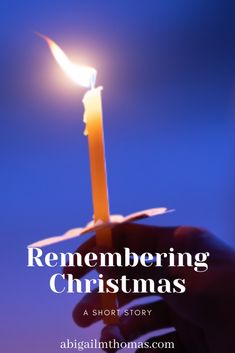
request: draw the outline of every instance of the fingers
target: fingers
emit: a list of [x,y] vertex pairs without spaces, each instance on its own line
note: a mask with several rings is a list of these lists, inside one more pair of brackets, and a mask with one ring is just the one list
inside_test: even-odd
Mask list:
[[[155,227],[136,224],[130,223],[123,223],[125,224],[120,224],[112,228],[112,232],[113,246],[112,250],[117,251],[121,253],[124,247],[127,247],[138,254],[149,252],[149,249],[157,249],[158,252],[169,249],[174,232],[176,228],[170,227]],[[74,278],[81,278],[93,269],[89,267],[85,266],[79,268],[67,266],[63,269],[65,274],[73,274]],[[75,251],[80,253],[84,257],[86,253],[92,251],[96,244],[95,237],[96,236],[92,236]]]
[[154,252],[156,248],[157,252],[164,252],[165,250],[169,250],[169,245],[172,245],[172,241],[174,233],[177,228],[175,227],[161,227],[149,226],[132,223],[124,223],[117,226],[113,228],[112,233],[112,237],[115,249],[121,249],[124,247],[129,247],[133,251],[139,254],[150,251],[151,248]]
[[156,252],[161,253],[168,252],[170,247],[173,247],[175,251],[183,252],[188,251],[192,253],[192,254],[198,251],[207,250],[208,245],[212,246],[215,238],[208,232],[204,229],[186,226],[174,227],[163,227],[149,226],[132,223],[123,223],[125,224],[120,224],[113,228],[112,233],[115,249],[121,249],[124,247],[128,247],[133,251],[139,254],[146,252]]
[[[125,223],[117,225],[112,228],[112,237],[113,245],[112,250],[119,251],[128,246],[130,249],[138,254],[142,254],[143,252],[156,251],[159,253],[169,251],[169,247],[176,246],[177,250],[191,244],[197,244],[205,240],[211,239],[211,235],[207,232],[205,230],[193,227],[187,227],[183,226],[177,227],[162,227],[150,226],[132,223]],[[95,236],[93,236],[76,250],[78,253],[79,251],[83,257],[88,252],[96,245]]]
[[[161,329],[172,326],[172,323],[170,318],[169,311],[167,305],[163,300],[159,300],[150,304],[141,305],[137,306],[127,309],[121,317],[118,325],[109,325],[105,327],[102,331],[101,336],[101,341],[107,342],[114,339],[120,342],[127,342],[132,341],[141,336],[155,330]],[[141,312],[141,316],[137,314]]]
[[[132,223],[125,223],[116,225],[112,229],[112,234],[113,248],[115,251],[122,250],[124,246],[129,248],[139,254],[147,252],[151,249],[157,249],[159,253],[169,249],[169,246],[172,246],[172,240],[174,236],[174,233],[177,229],[177,227],[161,227],[149,226]],[[95,246],[95,235],[83,244],[75,251],[79,252],[83,256]]]
[[77,325],[81,327],[85,327],[89,326],[94,323],[100,319],[99,317],[94,315],[94,311],[92,310],[100,310],[101,308],[101,296],[96,292],[91,292],[93,293],[86,294],[82,299],[75,307],[72,314],[73,318],[73,319]]
[[[94,323],[102,319],[102,315],[96,315],[99,311],[106,308],[102,308],[101,299],[101,295],[96,291],[88,294],[83,297],[81,301],[77,304],[73,311],[73,318],[75,322],[78,326],[85,327],[89,326]],[[118,309],[134,300],[144,296],[143,294],[132,294],[124,295],[122,292],[117,293],[118,305]],[[111,314],[119,315],[116,312]]]
[[[93,270],[93,268],[87,267],[84,263],[82,267],[72,266],[68,266],[68,265],[63,268],[63,272],[65,275],[72,274],[74,278],[80,278],[84,276],[89,272]],[[84,257],[86,253],[90,252],[92,248],[96,245],[95,236],[93,236],[90,238],[81,245],[79,246],[75,252],[75,253],[78,252],[82,254],[82,257]],[[75,254],[72,255],[75,256]]]
[[177,334],[175,331],[170,333],[156,337],[154,337],[144,342],[143,345],[145,347],[137,349],[135,353],[147,353],[158,352],[167,353],[171,352],[178,353],[182,353],[186,352],[182,345],[182,344]]
[[[147,252],[156,252],[160,253],[169,252],[169,248],[172,247],[177,251],[183,252],[188,251],[193,254],[199,246],[207,244],[210,235],[204,231],[193,227],[156,227],[130,223],[123,223],[125,224],[120,224],[112,228],[113,247],[111,252],[115,251],[121,253],[122,253],[124,247],[128,247],[133,252],[140,254]],[[93,269],[85,265],[78,269],[75,267],[65,267],[64,271],[66,274],[70,273],[74,275],[74,278],[81,278]],[[79,247],[75,252],[78,252],[84,257],[86,253],[92,251],[96,245],[95,236],[93,236]],[[118,273],[122,269],[116,267],[117,272],[116,276],[118,277]],[[109,270],[108,268],[103,270]],[[150,274],[148,269],[148,274]],[[143,277],[145,277],[143,272]]]

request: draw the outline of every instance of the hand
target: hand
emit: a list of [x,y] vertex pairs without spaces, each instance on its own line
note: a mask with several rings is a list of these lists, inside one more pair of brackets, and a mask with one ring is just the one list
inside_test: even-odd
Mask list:
[[[167,278],[171,279],[178,278],[186,278],[186,292],[181,294],[164,294],[161,299],[149,304],[138,306],[138,309],[152,309],[152,316],[146,320],[142,317],[126,316],[121,317],[119,325],[109,325],[104,327],[101,336],[101,341],[108,341],[114,338],[119,341],[132,341],[149,332],[162,328],[175,327],[176,331],[161,337],[161,341],[175,341],[174,353],[235,353],[235,307],[234,303],[235,297],[235,252],[215,237],[204,230],[190,227],[156,227],[134,224],[121,224],[113,228],[113,251],[122,252],[123,247],[128,247],[133,251],[139,254],[146,252],[169,252],[169,248],[173,247],[176,252],[188,252],[192,254],[209,251],[210,255],[208,260],[209,268],[207,272],[197,273],[189,267],[168,267],[160,268],[152,267],[146,268],[142,267],[126,268],[105,268],[108,277],[119,278],[124,274],[129,278]],[[74,309],[73,317],[76,323],[84,328],[92,324],[99,319],[91,315],[87,316],[80,315],[85,309],[90,310],[101,308],[100,303],[100,295],[95,292],[85,296]],[[90,251],[102,252],[96,247],[94,235],[76,250],[83,255]],[[144,294],[127,294],[118,292],[118,305],[121,307]],[[84,267],[82,269],[66,267],[64,273],[72,273],[75,278],[81,278],[92,269]],[[154,350],[140,349],[136,352],[149,352]],[[151,341],[160,341],[155,336]]]

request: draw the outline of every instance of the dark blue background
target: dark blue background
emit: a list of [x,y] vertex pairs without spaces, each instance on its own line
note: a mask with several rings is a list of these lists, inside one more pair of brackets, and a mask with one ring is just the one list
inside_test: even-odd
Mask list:
[[[164,206],[176,208],[176,213],[147,221],[154,224],[168,225],[189,224],[206,227],[230,243],[234,243],[234,160],[233,147],[235,68],[235,10],[233,2],[220,0],[208,1],[169,0],[81,1],[5,1],[0,4],[1,52],[1,121],[1,243],[2,279],[1,300],[3,304],[1,329],[4,336],[4,353],[21,352],[58,352],[59,341],[68,338],[98,337],[100,325],[88,330],[78,329],[71,320],[71,311],[79,297],[75,295],[58,296],[50,292],[48,284],[49,278],[56,270],[28,269],[26,245],[46,236],[59,234],[70,228],[84,224],[92,217],[92,210],[87,143],[83,133],[84,126],[82,120],[83,108],[81,102],[84,90],[75,86],[63,74],[44,43],[33,32],[39,31],[53,38],[74,60],[97,67],[99,84],[104,85],[103,98],[104,122],[111,212],[126,214],[149,207]],[[55,251],[76,249],[78,240],[49,248]]]

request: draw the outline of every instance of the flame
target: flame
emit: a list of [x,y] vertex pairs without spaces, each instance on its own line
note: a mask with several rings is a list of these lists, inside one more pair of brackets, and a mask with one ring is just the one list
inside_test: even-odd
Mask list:
[[60,47],[52,40],[48,37],[41,34],[37,34],[41,37],[46,41],[51,51],[51,52],[55,59],[68,77],[78,85],[88,88],[94,88],[96,79],[97,72],[94,68],[86,66],[83,66],[72,63]]

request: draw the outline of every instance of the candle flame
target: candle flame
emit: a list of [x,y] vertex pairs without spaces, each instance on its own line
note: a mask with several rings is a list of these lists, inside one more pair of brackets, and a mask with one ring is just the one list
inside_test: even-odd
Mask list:
[[44,39],[47,43],[50,49],[52,54],[59,65],[63,70],[68,77],[78,85],[88,88],[94,88],[96,79],[97,71],[93,68],[91,67],[78,65],[71,62],[62,49],[52,40],[48,37],[37,33],[38,35]]

